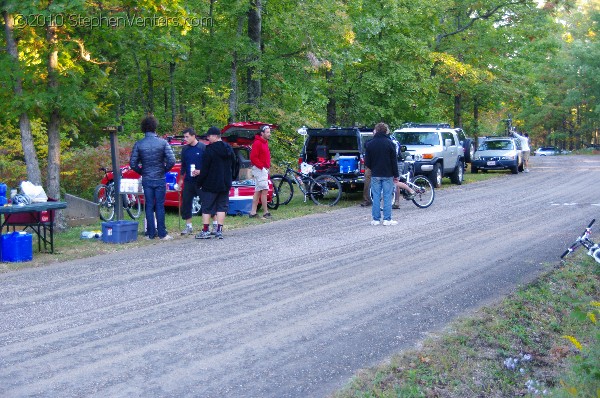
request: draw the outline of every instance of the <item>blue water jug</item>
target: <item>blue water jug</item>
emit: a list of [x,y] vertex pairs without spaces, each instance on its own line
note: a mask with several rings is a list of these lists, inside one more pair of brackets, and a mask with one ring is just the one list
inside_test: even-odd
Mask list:
[[0,183],[0,206],[3,206],[8,203],[8,201],[6,195],[7,189],[7,185],[3,183]]

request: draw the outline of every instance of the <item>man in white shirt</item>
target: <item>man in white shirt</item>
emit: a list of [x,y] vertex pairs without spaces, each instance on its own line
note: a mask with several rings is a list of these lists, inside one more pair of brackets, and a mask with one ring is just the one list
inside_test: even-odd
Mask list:
[[528,173],[529,171],[529,166],[530,150],[528,133],[524,133],[524,135],[519,135],[516,131],[512,131],[512,135],[516,138],[520,140],[522,148],[523,160],[524,168],[524,172]]

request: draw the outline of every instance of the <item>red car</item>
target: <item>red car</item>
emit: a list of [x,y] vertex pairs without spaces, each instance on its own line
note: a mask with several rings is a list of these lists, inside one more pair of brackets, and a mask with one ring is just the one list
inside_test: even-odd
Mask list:
[[[251,173],[251,166],[249,158],[250,149],[255,135],[263,125],[268,125],[275,129],[276,125],[260,122],[237,122],[225,126],[222,130],[222,139],[232,146],[237,157],[236,167],[237,171],[237,176],[230,191],[230,209],[228,214],[247,214],[251,205],[251,200],[254,193],[254,184]],[[180,159],[181,150],[185,144],[183,136],[164,136],[172,147],[177,162],[167,174],[167,190],[165,202],[165,207],[179,207],[180,201],[180,191],[176,191],[174,184],[178,181],[181,166]],[[105,171],[105,175],[100,184],[96,189],[95,200],[99,205],[100,211],[100,218],[106,221],[111,220],[114,216],[114,194],[113,171]],[[123,196],[123,207],[132,218],[140,217],[143,195],[128,194]],[[140,175],[126,166],[121,167],[122,179],[139,180]],[[278,206],[277,197],[273,195],[273,186],[270,180],[268,195],[269,207],[274,209]],[[199,198],[195,197],[193,204],[192,214],[199,214],[201,209]],[[142,187],[138,185],[140,193]]]

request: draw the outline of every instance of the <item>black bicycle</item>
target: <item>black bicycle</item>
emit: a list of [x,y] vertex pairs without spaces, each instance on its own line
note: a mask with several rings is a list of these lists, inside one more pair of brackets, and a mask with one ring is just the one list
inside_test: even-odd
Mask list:
[[271,179],[279,197],[279,205],[287,205],[292,200],[294,193],[294,189],[293,184],[297,184],[299,189],[304,195],[304,203],[309,196],[316,205],[324,205],[333,206],[337,204],[341,198],[342,194],[342,187],[340,181],[332,175],[323,174],[313,178],[312,172],[302,173],[295,170],[287,162],[285,174],[278,174],[272,175]]
[[[98,204],[99,216],[103,221],[112,221],[115,215],[116,190],[112,172],[103,167],[98,169],[106,174],[104,178],[108,183],[96,186],[94,194],[94,202]],[[123,208],[132,219],[138,219],[141,213],[141,205],[139,195],[134,193],[121,193]],[[127,168],[126,168],[120,170],[121,176]]]

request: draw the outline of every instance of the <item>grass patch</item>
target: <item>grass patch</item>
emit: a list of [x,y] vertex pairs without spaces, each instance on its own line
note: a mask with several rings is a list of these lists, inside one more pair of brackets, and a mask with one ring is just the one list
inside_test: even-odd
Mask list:
[[497,305],[480,310],[476,315],[456,321],[445,331],[424,341],[421,348],[404,352],[393,358],[389,364],[361,372],[342,390],[334,394],[335,398],[364,397],[496,397],[520,396],[600,397],[600,267],[583,252],[560,268],[551,270],[531,284],[517,291]]

